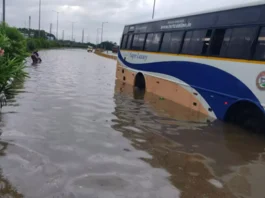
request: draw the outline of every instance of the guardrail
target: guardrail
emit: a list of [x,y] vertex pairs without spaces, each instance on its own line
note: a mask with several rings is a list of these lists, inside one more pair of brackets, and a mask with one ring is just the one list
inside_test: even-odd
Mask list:
[[100,56],[111,59],[116,60],[117,60],[117,56],[109,55],[99,51],[95,51],[94,53]]

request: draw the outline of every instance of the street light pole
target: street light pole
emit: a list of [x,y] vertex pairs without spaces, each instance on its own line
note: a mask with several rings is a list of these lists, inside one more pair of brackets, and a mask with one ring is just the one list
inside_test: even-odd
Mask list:
[[84,43],[84,28],[82,31],[82,43]]
[[39,38],[40,36],[41,22],[41,0],[39,0]]
[[50,23],[50,34],[52,34],[52,23]]
[[99,38],[98,33],[99,35],[99,30],[101,30],[101,28],[97,28],[96,42],[96,45],[100,44],[99,43]]
[[28,36],[30,39],[30,35],[31,29],[30,31],[31,27],[31,16],[29,16],[29,25]]
[[56,13],[57,13],[57,23],[56,36],[57,40],[58,38],[58,33],[59,19],[59,14],[60,12],[53,10],[52,11]]
[[77,22],[72,22],[72,41],[74,41],[74,24]]
[[3,25],[5,25],[5,8],[6,8],[5,4],[5,0],[3,0]]
[[73,32],[74,26],[74,22],[72,22],[72,42],[73,40]]
[[58,32],[59,18],[59,12],[57,12],[57,25],[56,36],[58,40]]
[[154,19],[155,10],[156,0],[154,0],[153,10],[152,19]]
[[103,49],[102,45],[103,47],[102,41],[103,43],[103,28],[104,24],[109,23],[107,22],[102,22],[102,26],[101,35],[101,46]]

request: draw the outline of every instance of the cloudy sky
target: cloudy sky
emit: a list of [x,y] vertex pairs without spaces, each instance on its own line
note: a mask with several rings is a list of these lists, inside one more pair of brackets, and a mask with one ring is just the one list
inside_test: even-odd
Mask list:
[[[85,41],[96,42],[96,34],[97,28],[100,28],[103,21],[108,21],[108,24],[104,24],[104,40],[119,42],[124,24],[125,24],[150,20],[152,15],[152,8],[154,0],[42,0],[42,17],[41,28],[49,32],[50,23],[54,24],[52,32],[56,35],[56,14],[53,10],[60,12],[59,17],[59,38],[62,38],[62,30],[65,30],[65,39],[71,39],[72,25],[71,21],[75,21],[74,28],[74,37],[76,41],[81,41],[83,27],[85,30]],[[255,1],[257,0],[156,0],[156,7],[155,18],[175,16],[220,7],[234,5],[238,5]],[[32,18],[32,28],[38,29],[39,0],[6,0],[6,20],[9,25],[19,27],[23,27],[28,26],[28,18],[30,14]]]

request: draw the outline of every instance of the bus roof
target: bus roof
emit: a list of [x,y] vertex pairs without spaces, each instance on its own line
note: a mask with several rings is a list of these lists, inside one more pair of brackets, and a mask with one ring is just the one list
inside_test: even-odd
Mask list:
[[216,12],[225,11],[236,9],[248,7],[251,7],[261,5],[265,5],[265,1],[263,0],[258,0],[260,1],[249,2],[244,4],[238,5],[228,6],[215,9],[208,10],[199,12],[195,12],[188,14],[175,16],[163,18],[158,19],[154,20],[145,21],[136,23],[126,24],[125,26],[135,25],[140,24],[154,22],[166,20],[178,18],[180,18],[192,16],[204,14],[212,13]]

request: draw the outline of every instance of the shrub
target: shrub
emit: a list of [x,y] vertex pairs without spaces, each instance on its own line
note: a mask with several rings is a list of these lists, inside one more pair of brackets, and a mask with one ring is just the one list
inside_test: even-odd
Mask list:
[[27,74],[24,70],[25,66],[25,59],[28,55],[26,48],[26,41],[23,36],[16,28],[12,28],[6,25],[0,24],[0,46],[1,50],[0,57],[0,96],[1,94],[0,103],[1,107],[2,105],[4,94],[2,93],[6,93],[13,88],[13,82],[19,82],[23,81]]

